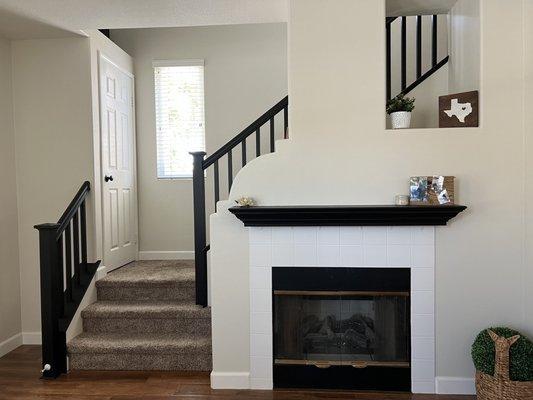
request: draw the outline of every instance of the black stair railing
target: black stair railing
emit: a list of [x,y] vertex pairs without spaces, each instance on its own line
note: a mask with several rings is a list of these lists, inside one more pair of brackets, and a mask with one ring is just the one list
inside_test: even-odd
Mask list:
[[86,199],[90,191],[90,183],[85,181],[57,223],[47,223],[34,226],[39,232],[40,270],[41,299],[42,349],[42,378],[54,378],[67,371],[66,331],[96,271],[100,262],[88,263],[87,254]]
[[220,184],[219,161],[226,156],[227,167],[228,193],[233,183],[234,172],[233,151],[236,147],[241,146],[241,167],[245,166],[247,162],[247,146],[246,139],[255,133],[255,156],[259,157],[262,153],[261,144],[261,128],[268,123],[269,144],[268,151],[275,152],[276,128],[276,117],[283,112],[283,137],[287,138],[288,126],[288,95],[260,117],[209,157],[205,158],[207,152],[191,152],[193,159],[193,195],[194,217],[195,265],[196,297],[196,303],[206,307],[208,302],[207,273],[207,253],[209,249],[206,238],[206,207],[205,184],[205,171],[212,166],[213,170],[215,207],[220,198]]
[[[423,53],[422,49],[423,37],[422,30],[423,16],[419,14],[416,18],[416,80],[408,85],[407,80],[407,25],[408,21],[407,17],[386,17],[386,91],[387,101],[399,94],[406,95],[432,75],[449,61],[449,55],[438,62],[438,15],[427,16],[431,19],[432,28],[431,39],[431,67],[427,72],[422,73],[422,61]],[[392,91],[392,23],[399,18],[401,19],[401,33],[400,37],[401,53],[401,79],[401,92],[393,95]]]

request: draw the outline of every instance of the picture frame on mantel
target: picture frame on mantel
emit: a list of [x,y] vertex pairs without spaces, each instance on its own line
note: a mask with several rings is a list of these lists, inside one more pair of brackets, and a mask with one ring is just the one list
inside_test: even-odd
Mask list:
[[475,127],[479,126],[479,91],[470,91],[467,92],[452,94],[439,97],[439,128]]

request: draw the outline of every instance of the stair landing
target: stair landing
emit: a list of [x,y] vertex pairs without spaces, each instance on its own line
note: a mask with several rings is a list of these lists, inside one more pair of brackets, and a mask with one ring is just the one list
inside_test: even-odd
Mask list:
[[193,261],[139,261],[127,265],[110,273],[104,278],[96,282],[98,301],[82,311],[84,332],[68,343],[68,349],[71,369],[112,370],[172,370],[211,371],[211,330],[210,309],[196,305],[194,296],[195,286]]

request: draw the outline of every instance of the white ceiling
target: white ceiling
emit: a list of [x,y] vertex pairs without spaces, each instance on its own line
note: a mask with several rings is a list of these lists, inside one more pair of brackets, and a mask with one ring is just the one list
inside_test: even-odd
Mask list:
[[54,38],[70,36],[75,34],[40,21],[16,13],[10,10],[0,8],[0,37],[11,39],[48,38]]
[[165,27],[216,25],[279,22],[287,21],[288,11],[287,0],[0,0],[0,35],[10,38],[52,37],[71,32],[78,32],[83,29]]
[[386,0],[386,12],[387,16],[398,16],[421,15],[425,15],[444,14],[448,13],[458,0]]
[[[80,34],[80,30],[109,28],[113,29],[128,28],[163,27],[195,26],[279,22],[288,21],[288,0],[0,0],[0,36],[15,39],[59,37]],[[457,0],[386,0],[387,16],[427,14],[440,14],[449,12]]]

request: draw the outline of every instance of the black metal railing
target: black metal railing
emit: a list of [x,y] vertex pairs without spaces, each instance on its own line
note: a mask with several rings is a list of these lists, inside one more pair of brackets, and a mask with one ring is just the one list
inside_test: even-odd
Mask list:
[[[408,85],[407,80],[407,17],[386,17],[386,91],[387,101],[399,94],[407,94],[423,82],[443,66],[449,61],[449,55],[438,61],[438,16],[434,15],[430,16],[432,25],[431,42],[431,68],[423,74],[422,69],[422,60],[423,56],[422,45],[423,40],[422,29],[423,16],[419,15],[416,18],[416,80]],[[401,33],[400,37],[401,53],[401,74],[400,72],[401,88],[400,93],[392,94],[392,87],[392,23],[399,18],[401,19]]]
[[92,263],[87,263],[87,242],[86,199],[90,191],[90,183],[85,181],[57,223],[47,223],[34,226],[39,232],[41,304],[42,342],[42,378],[55,378],[67,370],[66,331],[93,277],[100,262]]
[[259,157],[262,153],[261,146],[261,128],[268,123],[269,144],[268,148],[269,152],[275,152],[276,128],[276,117],[283,111],[283,137],[287,139],[288,117],[288,95],[260,117],[209,157],[205,158],[207,152],[192,152],[193,160],[193,187],[194,221],[195,261],[196,303],[203,306],[207,306],[207,253],[209,249],[206,237],[206,206],[205,183],[205,171],[213,165],[214,195],[215,207],[220,198],[220,171],[219,160],[226,156],[228,193],[233,183],[234,172],[233,151],[236,147],[241,146],[241,166],[244,167],[248,161],[247,146],[246,140],[255,133],[255,157]]

